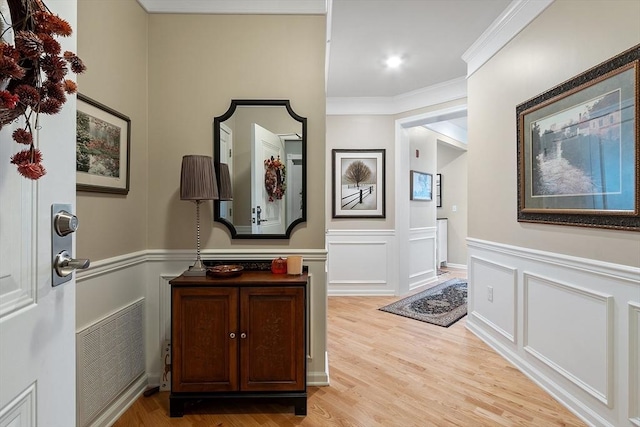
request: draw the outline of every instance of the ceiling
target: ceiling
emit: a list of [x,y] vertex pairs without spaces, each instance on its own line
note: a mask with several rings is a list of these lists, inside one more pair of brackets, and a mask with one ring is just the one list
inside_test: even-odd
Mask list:
[[[327,96],[332,97],[344,97],[395,96],[434,85],[457,78],[466,76],[466,64],[461,58],[464,53],[508,6],[510,0],[332,0],[330,46],[327,88]],[[405,60],[398,69],[389,69],[384,62],[389,55],[399,55]]]
[[[395,97],[465,77],[468,67],[461,57],[509,6],[511,0],[137,0],[149,13],[241,13],[322,14],[328,11],[327,98]],[[399,55],[404,61],[398,69],[389,69],[384,62],[389,55]],[[466,135],[466,116],[448,122],[448,126],[456,127]]]

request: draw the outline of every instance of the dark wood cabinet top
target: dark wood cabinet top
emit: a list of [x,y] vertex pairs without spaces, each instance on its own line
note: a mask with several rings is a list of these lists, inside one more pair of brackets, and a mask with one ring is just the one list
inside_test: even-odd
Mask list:
[[169,282],[173,287],[180,286],[210,286],[214,287],[231,286],[293,286],[306,285],[308,280],[308,273],[305,272],[300,275],[274,274],[269,271],[243,271],[240,275],[233,277],[216,278],[209,275],[205,276],[186,276],[182,275],[173,279]]

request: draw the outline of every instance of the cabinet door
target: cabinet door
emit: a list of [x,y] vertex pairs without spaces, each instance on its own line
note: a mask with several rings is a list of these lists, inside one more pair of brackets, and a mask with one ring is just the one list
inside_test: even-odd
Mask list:
[[245,391],[281,391],[306,390],[305,297],[303,287],[271,287],[267,288],[241,288],[240,309],[240,332],[246,334],[240,341],[240,390]]
[[174,287],[172,297],[172,392],[231,391],[238,389],[238,342],[237,331],[238,289],[233,288]]

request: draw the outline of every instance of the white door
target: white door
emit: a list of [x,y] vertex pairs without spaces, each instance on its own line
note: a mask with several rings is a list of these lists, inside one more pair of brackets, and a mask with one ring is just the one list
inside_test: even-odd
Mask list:
[[[219,156],[221,163],[225,163],[228,164],[229,172],[231,178],[233,181],[233,136],[232,131],[228,126],[223,123],[220,123],[220,151]],[[233,224],[233,201],[220,201],[220,217],[225,219]]]
[[[51,267],[51,204],[56,203],[68,203],[75,207],[75,97],[70,95],[61,113],[51,116],[41,115],[39,141],[47,174],[36,182],[20,177],[14,165],[9,164],[11,155],[25,148],[12,140],[11,135],[17,124],[5,125],[0,132],[0,426],[23,427],[27,426],[68,427],[75,425],[76,414],[75,361],[75,280],[52,288]],[[50,9],[76,27],[76,0],[47,2]],[[76,51],[76,40],[74,36],[61,40],[63,50]],[[4,17],[9,17],[7,0],[0,0],[0,8]]]
[[287,212],[287,223],[290,223],[295,220],[302,217],[302,154],[287,154],[287,173],[286,177],[287,183],[287,192],[286,196]]
[[285,220],[284,199],[270,198],[265,187],[265,169],[264,160],[279,157],[284,163],[284,145],[281,139],[270,131],[256,124],[252,124],[252,149],[251,153],[252,161],[252,192],[251,196],[252,210],[252,234],[283,234],[285,230]]

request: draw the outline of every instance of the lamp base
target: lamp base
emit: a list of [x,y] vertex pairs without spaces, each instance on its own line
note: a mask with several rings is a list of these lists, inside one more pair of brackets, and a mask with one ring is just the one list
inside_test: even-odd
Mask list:
[[202,261],[198,259],[196,262],[185,271],[183,273],[184,276],[206,276],[206,272],[207,270],[205,266],[203,265]]

